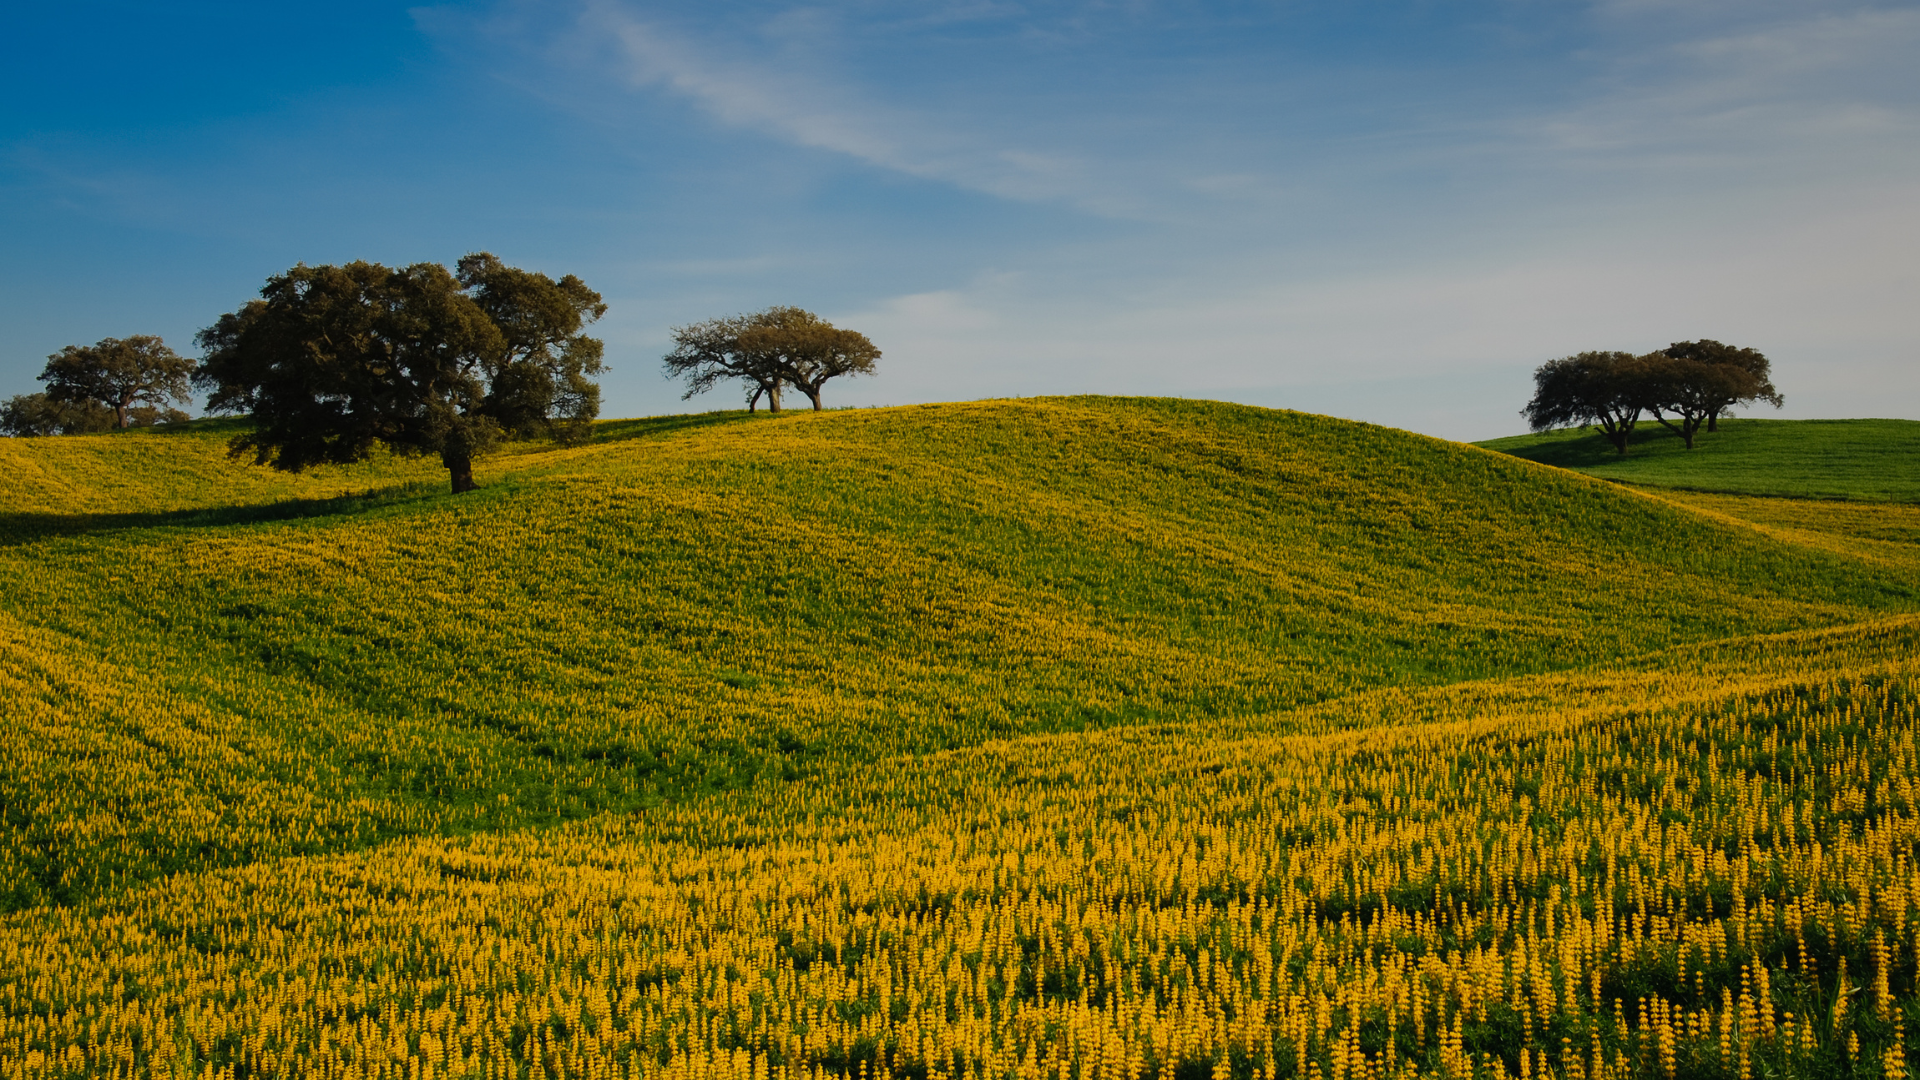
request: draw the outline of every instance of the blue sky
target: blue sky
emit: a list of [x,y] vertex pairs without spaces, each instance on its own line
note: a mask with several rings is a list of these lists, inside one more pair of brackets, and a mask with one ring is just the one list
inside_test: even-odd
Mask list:
[[885,352],[877,377],[829,385],[828,404],[880,404],[1071,392],[1174,394],[1310,409],[1461,439],[1514,433],[1534,364],[1586,348],[1648,350],[1684,338],[1713,337],[1767,351],[1792,416],[1920,416],[1920,4],[1690,0],[1181,3],[969,0],[808,5],[720,0],[699,3],[107,4],[16,5],[0,21],[0,395],[30,391],[48,352],[108,336],[158,332],[177,348],[294,262],[452,260],[484,248],[519,266],[582,276],[608,298],[606,416],[736,406],[726,390],[684,404],[658,367],[672,325],[790,303],[868,333]]

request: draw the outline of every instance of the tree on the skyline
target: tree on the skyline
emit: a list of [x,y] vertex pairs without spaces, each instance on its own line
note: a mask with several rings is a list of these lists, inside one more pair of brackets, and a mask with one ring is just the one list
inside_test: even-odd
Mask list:
[[1545,363],[1534,372],[1535,395],[1521,411],[1534,431],[1581,424],[1596,425],[1621,454],[1627,453],[1628,440],[1642,412],[1681,438],[1690,451],[1700,427],[1715,431],[1717,418],[1732,406],[1763,399],[1778,407],[1784,400],[1771,383],[1768,360],[1756,350],[1732,347],[1710,340],[1676,343],[1667,349],[1638,356],[1622,352],[1586,352]]
[[508,434],[520,437],[547,435],[569,442],[583,437],[599,408],[600,387],[589,377],[604,371],[602,342],[583,333],[583,326],[600,318],[608,308],[601,296],[573,274],[556,281],[546,275],[510,267],[488,252],[465,255],[457,264],[457,281],[501,332],[505,351],[490,372],[488,391],[482,410],[493,416]]
[[1696,432],[1728,401],[1740,399],[1752,379],[1739,369],[1678,358],[1657,352],[1639,358],[1635,382],[1641,403],[1659,424],[1681,437],[1687,450],[1693,449]]
[[1535,395],[1520,412],[1534,432],[1589,423],[1598,426],[1620,454],[1626,455],[1629,437],[1643,410],[1645,398],[1640,379],[1643,361],[1630,353],[1614,351],[1590,351],[1546,362],[1534,371]]
[[143,406],[154,410],[153,417],[166,420],[186,419],[186,414],[172,407],[189,400],[189,379],[195,363],[177,354],[155,335],[135,335],[123,339],[105,338],[91,346],[68,345],[51,356],[39,380],[47,384],[46,397],[50,401],[80,408],[92,403],[112,412],[115,427],[126,428],[136,424],[135,410]]
[[766,396],[771,413],[781,411],[781,378],[770,357],[745,350],[740,343],[741,335],[751,329],[753,317],[741,315],[711,319],[672,329],[674,348],[662,360],[667,378],[685,378],[688,383],[682,400],[704,393],[723,381],[738,380],[747,387],[749,411],[754,411],[760,398]]
[[807,311],[794,307],[775,307],[754,317],[752,326],[740,335],[741,349],[747,353],[764,357],[780,381],[793,386],[808,398],[815,411],[821,410],[823,384],[836,377],[871,374],[882,352],[864,335],[855,331],[838,328]]
[[1706,429],[1710,432],[1717,431],[1717,419],[1729,408],[1759,400],[1778,408],[1783,406],[1784,398],[1770,381],[1770,360],[1757,350],[1727,345],[1711,339],[1702,339],[1695,341],[1675,342],[1661,352],[1677,360],[1692,361],[1728,369],[1740,375],[1707,380],[1717,387],[1707,406]]
[[340,266],[299,266],[269,279],[259,299],[221,318],[197,338],[206,353],[194,379],[210,391],[209,410],[232,409],[250,414],[255,428],[231,440],[234,454],[252,454],[256,463],[296,472],[315,465],[363,461],[378,444],[403,454],[438,454],[456,493],[474,490],[473,462],[507,435],[540,432],[579,435],[598,410],[598,390],[585,376],[600,370],[600,342],[578,336],[579,324],[605,310],[598,296],[570,277],[561,283],[508,268],[484,253],[468,258],[468,285],[437,263],[419,263],[398,270],[360,260]]
[[683,399],[703,393],[722,381],[739,380],[747,389],[750,412],[764,395],[771,411],[780,412],[782,387],[792,387],[806,396],[816,411],[822,409],[821,391],[827,380],[846,375],[871,374],[881,353],[862,333],[838,328],[799,307],[776,306],[754,314],[723,317],[673,329],[675,348],[663,358],[665,376],[688,380]]

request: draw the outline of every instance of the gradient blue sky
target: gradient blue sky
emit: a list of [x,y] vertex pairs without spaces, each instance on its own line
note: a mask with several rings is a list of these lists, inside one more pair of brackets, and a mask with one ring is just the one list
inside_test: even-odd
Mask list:
[[1174,394],[1310,409],[1466,440],[1516,432],[1534,364],[1589,348],[1648,350],[1682,338],[1713,337],[1767,351],[1792,416],[1920,416],[1920,4],[1690,0],[1181,3],[969,0],[805,5],[729,0],[696,3],[110,4],[11,5],[0,28],[0,395],[30,391],[48,352],[108,336],[156,332],[185,352],[194,333],[296,261],[444,261],[481,248],[527,268],[580,274],[608,298],[606,416],[736,406],[729,390],[684,403],[658,370],[671,325],[790,303],[867,332],[885,352],[878,377],[830,385],[829,404],[879,404],[1068,392]]

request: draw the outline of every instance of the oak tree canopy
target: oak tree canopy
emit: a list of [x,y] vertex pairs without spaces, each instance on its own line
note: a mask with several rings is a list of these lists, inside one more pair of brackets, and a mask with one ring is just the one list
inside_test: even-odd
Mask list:
[[713,319],[673,329],[675,347],[663,360],[666,377],[687,379],[685,398],[690,398],[724,381],[739,380],[747,391],[750,411],[764,395],[771,411],[780,412],[782,387],[791,387],[806,396],[816,411],[822,409],[822,387],[835,377],[871,374],[882,352],[860,332],[838,328],[798,307],[777,306],[758,313]]
[[1521,411],[1534,431],[1585,424],[1596,425],[1622,456],[1627,453],[1629,437],[1643,413],[1682,438],[1687,449],[1693,450],[1698,429],[1717,430],[1717,419],[1732,407],[1762,400],[1779,407],[1785,400],[1770,381],[1770,364],[1762,353],[1705,339],[1671,344],[1667,349],[1638,356],[1617,351],[1590,351],[1544,363],[1534,372],[1535,394]]
[[473,461],[508,436],[581,437],[598,410],[598,388],[588,377],[603,370],[600,343],[579,330],[605,311],[601,298],[572,275],[559,280],[505,266],[489,253],[477,253],[460,260],[458,276],[435,262],[395,269],[366,261],[310,267],[303,264],[268,279],[260,298],[221,318],[197,337],[205,355],[193,379],[209,391],[209,409],[246,411],[255,427],[231,441],[232,452],[285,471],[365,459],[378,444],[404,454],[438,454],[457,493],[474,489]]

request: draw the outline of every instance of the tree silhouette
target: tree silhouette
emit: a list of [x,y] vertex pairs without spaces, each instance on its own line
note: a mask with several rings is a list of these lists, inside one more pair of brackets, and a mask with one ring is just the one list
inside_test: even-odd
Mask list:
[[169,419],[185,419],[185,414],[170,407],[187,401],[194,362],[175,353],[156,335],[135,335],[122,339],[106,338],[91,346],[69,345],[51,356],[39,379],[47,384],[46,396],[50,401],[77,406],[93,402],[112,411],[117,428],[133,427],[135,407],[148,406]]
[[1628,439],[1645,407],[1641,358],[1622,351],[1590,351],[1543,363],[1534,373],[1535,395],[1520,412],[1535,432],[1586,423],[1598,426],[1621,455],[1626,455]]
[[1724,372],[1720,378],[1702,380],[1703,385],[1710,384],[1716,388],[1707,404],[1706,426],[1709,432],[1717,431],[1717,420],[1725,410],[1735,405],[1744,405],[1756,400],[1765,401],[1777,408],[1783,406],[1784,398],[1770,381],[1770,360],[1757,350],[1726,345],[1710,338],[1696,341],[1676,342],[1661,351],[1664,355],[1679,360],[1703,363],[1741,373],[1737,376]]
[[822,386],[832,378],[872,373],[881,352],[859,332],[838,328],[807,311],[794,307],[777,306],[758,313],[713,319],[673,329],[675,348],[662,360],[666,377],[687,379],[686,399],[706,391],[724,380],[739,380],[748,386],[750,410],[765,395],[773,412],[780,411],[782,386],[792,386],[807,397],[817,412],[822,408]]
[[605,310],[598,297],[572,277],[558,282],[503,266],[484,252],[461,261],[464,281],[437,263],[420,263],[396,270],[363,260],[339,266],[297,267],[269,279],[259,299],[221,318],[197,338],[206,353],[194,379],[211,391],[208,408],[246,411],[256,426],[230,443],[234,454],[253,453],[255,462],[290,471],[362,460],[379,444],[406,454],[438,454],[457,493],[474,489],[473,462],[506,435],[540,432],[578,435],[598,411],[598,390],[585,376],[600,371],[600,342],[579,336],[579,326]]

